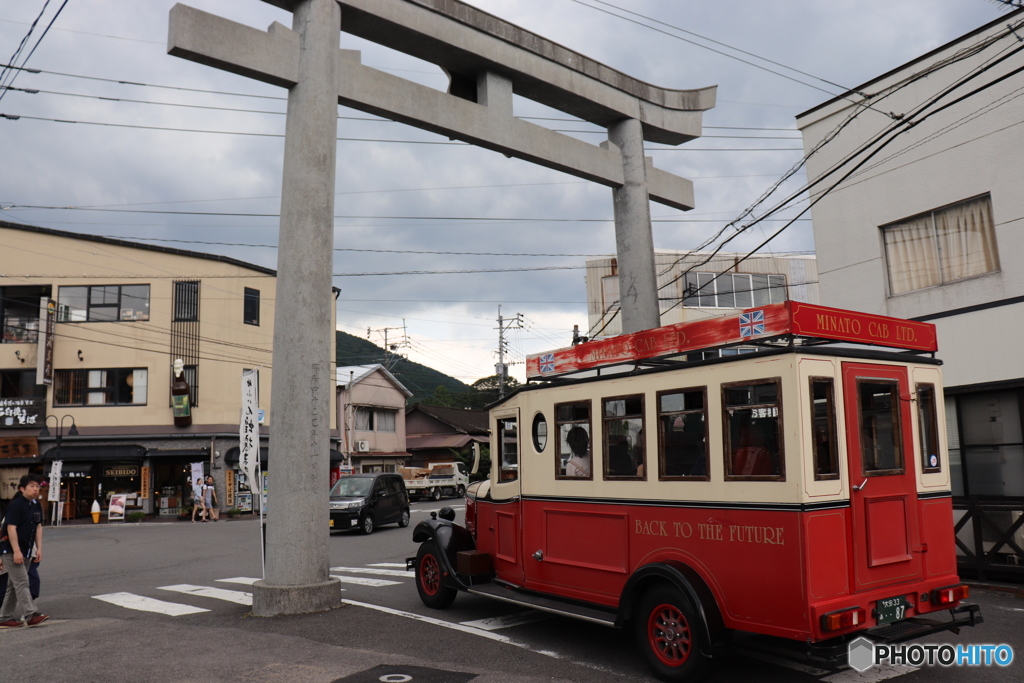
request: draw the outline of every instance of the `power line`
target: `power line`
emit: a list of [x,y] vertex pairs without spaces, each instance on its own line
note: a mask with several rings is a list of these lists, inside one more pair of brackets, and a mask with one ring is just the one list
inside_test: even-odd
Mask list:
[[[37,40],[29,53],[22,62],[21,66],[24,66],[38,47],[66,5],[69,0],[65,0],[50,21],[46,28]],[[38,17],[32,24],[27,34],[10,60],[13,64],[19,55],[38,22],[42,17],[50,0],[46,0],[42,9]],[[10,73],[10,78],[6,81],[6,85],[11,85],[21,72],[20,70],[7,69],[0,73],[0,84],[4,81],[6,75]],[[0,100],[2,100],[7,91],[0,91]]]

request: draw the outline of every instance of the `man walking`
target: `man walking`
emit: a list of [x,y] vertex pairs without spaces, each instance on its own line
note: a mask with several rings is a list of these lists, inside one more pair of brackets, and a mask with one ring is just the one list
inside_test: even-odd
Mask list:
[[0,628],[15,628],[25,626],[36,626],[47,620],[48,616],[37,612],[30,590],[28,572],[35,550],[35,563],[42,560],[42,509],[36,502],[40,493],[40,479],[35,475],[29,474],[20,478],[18,493],[7,508],[4,524],[0,531],[0,559],[7,571],[9,580],[0,612]]

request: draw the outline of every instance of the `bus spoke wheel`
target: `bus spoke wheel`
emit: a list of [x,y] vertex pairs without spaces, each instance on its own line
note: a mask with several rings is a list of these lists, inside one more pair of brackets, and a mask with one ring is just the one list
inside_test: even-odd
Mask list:
[[684,615],[676,606],[669,604],[663,604],[656,607],[650,614],[648,621],[648,638],[650,647],[657,657],[665,664],[669,666],[678,666],[684,663],[689,656],[693,645],[689,625]]
[[435,609],[444,609],[451,605],[459,591],[445,583],[444,570],[444,565],[440,557],[440,553],[434,540],[422,543],[417,554],[416,567],[416,584],[419,597],[425,606]]
[[711,663],[704,653],[707,649],[704,642],[706,635],[696,609],[680,589],[666,584],[651,588],[641,599],[633,624],[637,642],[655,677],[665,681],[696,681]]

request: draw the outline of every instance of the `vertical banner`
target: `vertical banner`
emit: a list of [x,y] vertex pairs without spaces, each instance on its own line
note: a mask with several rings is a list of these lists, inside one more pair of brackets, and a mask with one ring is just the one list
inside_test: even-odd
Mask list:
[[190,487],[186,492],[186,496],[193,490],[196,485],[197,479],[199,479],[201,484],[205,480],[204,475],[204,462],[199,462],[197,463],[191,463],[191,477],[189,481]]
[[240,437],[239,469],[244,473],[251,487],[258,484],[258,479],[256,473],[259,462],[259,442],[258,419],[259,415],[257,390],[258,386],[258,369],[243,370],[241,386],[241,416],[239,437]]
[[140,483],[140,491],[139,498],[143,500],[149,499],[151,488],[151,470],[149,466],[144,466],[141,468]]
[[56,313],[56,302],[46,296],[40,299],[39,329],[37,347],[37,362],[36,385],[53,385],[53,364],[54,332]]
[[235,472],[232,468],[225,471],[226,502],[226,506],[229,510],[235,507],[235,489],[236,485],[235,480]]
[[49,482],[48,502],[60,502],[60,497],[62,466],[62,460],[57,460],[52,463]]

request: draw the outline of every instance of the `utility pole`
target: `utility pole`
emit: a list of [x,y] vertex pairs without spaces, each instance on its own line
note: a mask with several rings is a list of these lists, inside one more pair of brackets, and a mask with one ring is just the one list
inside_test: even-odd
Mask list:
[[505,363],[504,359],[507,342],[504,338],[504,332],[509,329],[522,329],[523,325],[522,313],[517,313],[515,317],[511,318],[506,321],[501,314],[501,308],[499,305],[498,326],[499,335],[498,348],[498,354],[499,360],[495,367],[498,378],[499,386],[499,398],[504,397],[505,393],[505,385],[508,374],[508,364]]
[[[379,328],[375,330],[367,327],[367,339],[371,339],[372,333],[375,332],[382,335],[384,340],[384,355],[383,366],[390,372],[400,356],[400,354],[391,354],[399,348],[410,347],[406,327],[404,318],[402,328],[392,327]],[[401,341],[393,343],[389,343],[389,331],[402,331]]]

